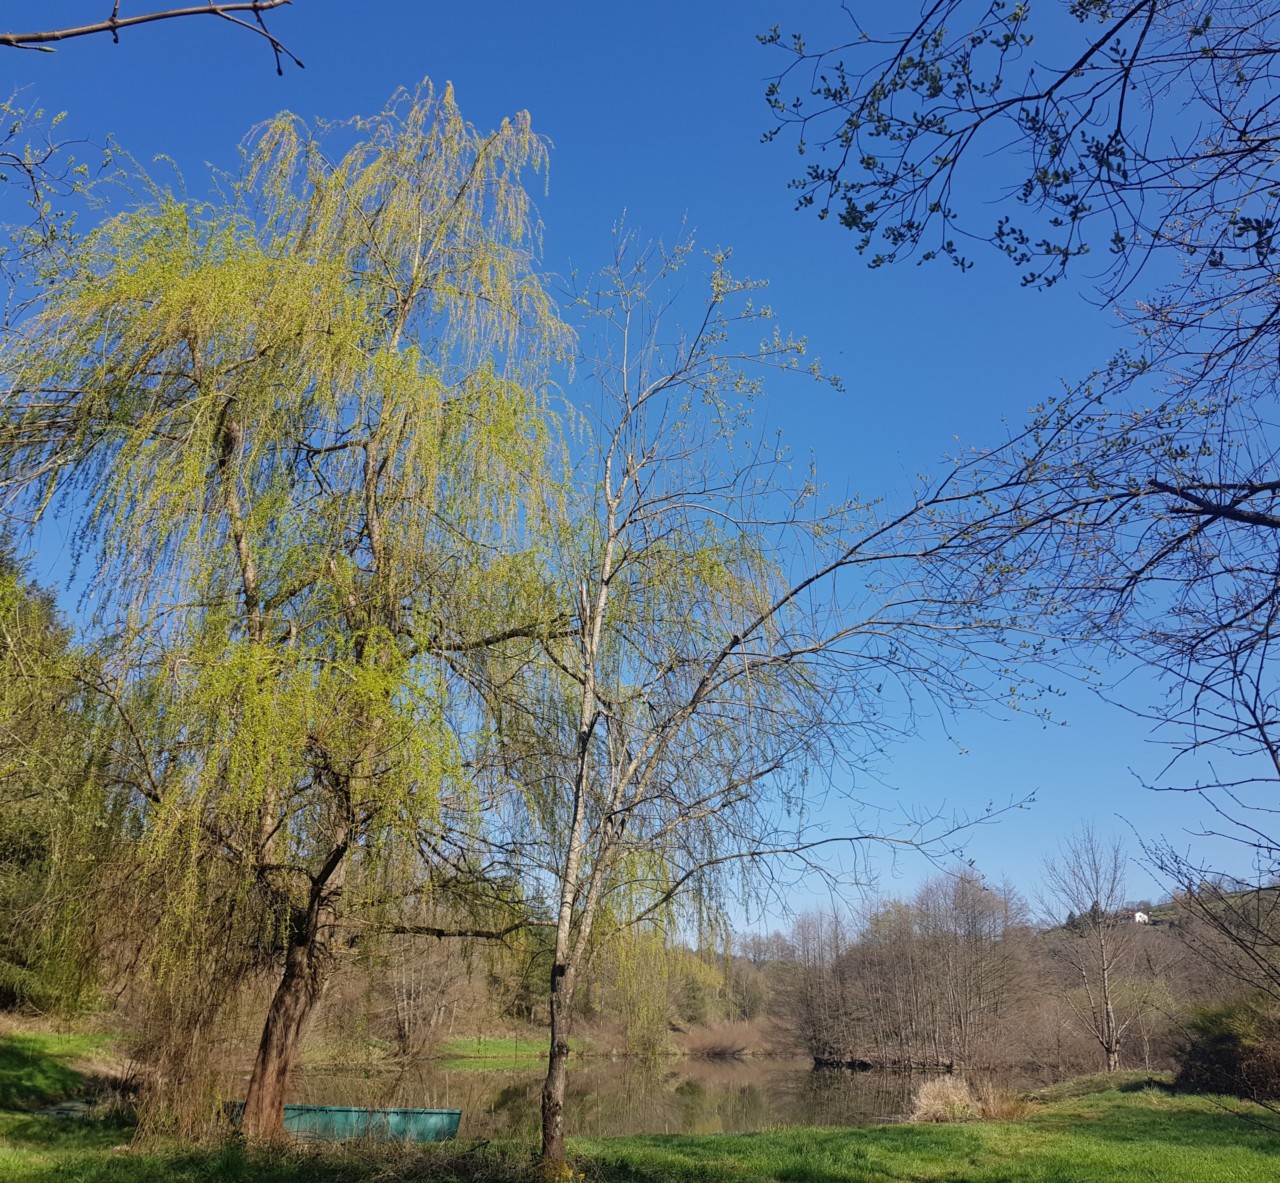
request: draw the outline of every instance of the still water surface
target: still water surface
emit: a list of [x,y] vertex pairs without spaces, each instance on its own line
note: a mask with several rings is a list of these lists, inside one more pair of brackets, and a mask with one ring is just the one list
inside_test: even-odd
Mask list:
[[[623,1060],[581,1060],[570,1070],[566,1108],[566,1130],[572,1135],[747,1132],[794,1125],[858,1125],[891,1120],[906,1112],[916,1080],[902,1073],[813,1070],[807,1061],[761,1059],[739,1060],[668,1059],[655,1061]],[[291,1103],[393,1107],[458,1108],[463,1112],[460,1136],[470,1138],[534,1134],[537,1128],[542,1071],[525,1068],[453,1068],[428,1062],[390,1071],[298,1073],[293,1080]]]

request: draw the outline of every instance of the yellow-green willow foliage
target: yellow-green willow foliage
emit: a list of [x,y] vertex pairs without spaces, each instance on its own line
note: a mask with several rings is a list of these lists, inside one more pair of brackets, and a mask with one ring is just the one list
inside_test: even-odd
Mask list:
[[[544,485],[555,438],[541,394],[545,367],[565,335],[534,269],[537,224],[521,178],[545,165],[545,148],[523,113],[484,135],[462,120],[450,89],[400,94],[375,118],[313,129],[283,114],[248,140],[241,170],[218,201],[196,201],[146,181],[146,201],[106,222],[81,243],[74,270],[4,352],[0,476],[10,504],[38,514],[57,504],[78,521],[75,539],[116,657],[117,779],[141,817],[137,857],[163,891],[153,963],[162,981],[181,983],[204,957],[225,963],[227,925],[244,924],[243,948],[283,951],[296,1007],[277,994],[260,1055],[283,1006],[293,1044],[318,989],[335,928],[362,894],[348,870],[388,859],[409,867],[417,833],[478,804],[464,777],[460,738],[471,724],[446,660],[495,634],[543,627],[529,579],[495,593],[494,554],[514,571],[511,539],[526,526],[521,496]],[[387,875],[361,872],[359,884],[386,883]]]
[[653,926],[636,926],[625,930],[607,945],[612,973],[610,1000],[616,1004],[615,1015],[619,1021],[627,1052],[634,1055],[656,1055],[667,1051],[670,1026],[669,989],[670,957],[663,934]]
[[54,607],[53,597],[27,580],[25,567],[0,537],[0,1006],[23,1005],[48,1010],[91,1005],[96,992],[89,910],[83,907],[83,891],[109,846],[112,827],[103,812],[102,788],[95,758],[96,721],[93,696],[85,690],[94,675],[91,660],[71,644],[71,632]]

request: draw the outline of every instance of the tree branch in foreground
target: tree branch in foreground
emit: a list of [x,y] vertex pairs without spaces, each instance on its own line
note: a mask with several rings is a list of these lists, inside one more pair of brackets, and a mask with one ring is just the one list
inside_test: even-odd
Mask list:
[[[263,13],[293,2],[290,0],[242,0],[230,3],[209,3],[185,7],[165,9],[126,17],[119,16],[120,0],[114,0],[110,16],[98,22],[66,28],[17,33],[13,32],[0,33],[0,46],[54,52],[47,43],[108,32],[117,44],[119,31],[127,27],[191,16],[215,16],[248,30],[266,39],[275,53],[277,73],[283,74],[281,56],[286,56],[301,69],[304,64],[267,29]],[[242,19],[236,13],[247,13],[253,20]]]
[[512,923],[500,929],[460,928],[443,928],[435,926],[408,924],[385,926],[380,931],[393,935],[427,936],[442,939],[464,938],[499,941],[519,931],[535,928],[555,928],[554,922],[524,919]]

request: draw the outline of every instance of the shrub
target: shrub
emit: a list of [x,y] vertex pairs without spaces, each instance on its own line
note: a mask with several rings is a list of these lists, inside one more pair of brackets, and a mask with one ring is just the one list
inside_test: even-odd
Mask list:
[[975,1091],[979,1111],[984,1120],[1000,1120],[1011,1121],[1022,1120],[1034,1112],[1037,1106],[1034,1102],[1025,1096],[996,1087],[988,1082],[980,1084]]
[[1185,1091],[1223,1093],[1259,1101],[1280,1099],[1280,1008],[1266,1000],[1245,999],[1199,1011],[1190,1020],[1185,1041],[1178,1052],[1179,1069],[1175,1082],[1176,1087]]
[[947,1122],[975,1120],[982,1116],[978,1102],[966,1081],[959,1077],[948,1075],[935,1077],[924,1082],[915,1092],[910,1120],[914,1122]]

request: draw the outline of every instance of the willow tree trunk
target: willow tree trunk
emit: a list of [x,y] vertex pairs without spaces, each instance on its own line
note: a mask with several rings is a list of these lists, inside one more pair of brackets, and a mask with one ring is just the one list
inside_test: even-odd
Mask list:
[[277,1140],[284,1137],[283,1115],[290,1077],[304,1031],[330,973],[333,939],[345,877],[345,845],[326,862],[327,875],[322,871],[313,882],[307,909],[295,909],[291,917],[289,940],[282,977],[269,1007],[246,1096],[241,1128],[247,1137],[257,1140]]

